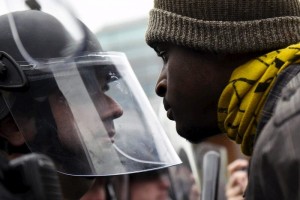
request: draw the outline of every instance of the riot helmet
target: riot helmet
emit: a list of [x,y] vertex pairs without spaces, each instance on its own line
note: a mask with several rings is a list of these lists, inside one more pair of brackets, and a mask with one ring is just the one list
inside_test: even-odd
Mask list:
[[95,35],[81,22],[70,14],[69,20],[61,19],[54,14],[40,11],[21,11],[13,11],[0,16],[0,26],[3,31],[0,32],[0,85],[2,101],[0,117],[11,114],[20,131],[23,135],[30,150],[48,155],[55,163],[58,171],[64,174],[79,176],[105,176],[146,171],[168,167],[181,163],[157,119],[144,92],[135,76],[125,55],[118,52],[103,52]]

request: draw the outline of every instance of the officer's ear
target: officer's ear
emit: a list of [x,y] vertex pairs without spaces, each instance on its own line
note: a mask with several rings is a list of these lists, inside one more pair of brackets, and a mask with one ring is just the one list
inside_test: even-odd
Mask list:
[[25,140],[23,136],[19,130],[11,115],[10,114],[2,120],[0,122],[0,136],[1,138],[7,140],[10,145],[15,146],[17,147],[22,145],[25,144]]

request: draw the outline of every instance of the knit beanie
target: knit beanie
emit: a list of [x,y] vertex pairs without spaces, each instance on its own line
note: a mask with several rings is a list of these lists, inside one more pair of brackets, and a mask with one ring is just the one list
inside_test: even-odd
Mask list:
[[300,4],[299,0],[154,0],[154,8],[150,11],[150,15],[148,27],[146,34],[146,42],[153,47],[155,43],[165,42],[206,52],[221,53],[244,53],[278,49],[300,41]]

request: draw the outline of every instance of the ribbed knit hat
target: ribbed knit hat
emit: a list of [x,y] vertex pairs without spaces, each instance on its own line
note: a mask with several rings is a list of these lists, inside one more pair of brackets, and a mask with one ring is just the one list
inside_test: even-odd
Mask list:
[[146,34],[146,42],[152,47],[154,43],[161,42],[166,42],[207,52],[222,53],[241,53],[261,51],[281,48],[300,41],[300,4],[299,0],[154,0],[154,7],[150,12],[150,17],[148,27]]

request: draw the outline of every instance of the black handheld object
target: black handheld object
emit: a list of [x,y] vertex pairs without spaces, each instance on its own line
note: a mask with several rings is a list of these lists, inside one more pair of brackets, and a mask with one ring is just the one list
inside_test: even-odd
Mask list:
[[35,0],[26,0],[25,2],[28,7],[33,10],[41,10],[41,7],[39,3]]
[[8,161],[1,157],[0,162],[0,199],[6,200],[10,199],[31,200],[58,200],[62,199],[60,187],[56,170],[54,165],[51,159],[46,156],[41,154],[34,154],[28,154],[12,160]]
[[202,190],[201,200],[217,200],[218,194],[218,183],[219,179],[220,163],[220,155],[218,152],[214,151],[209,151],[204,155],[203,159],[202,174]]

